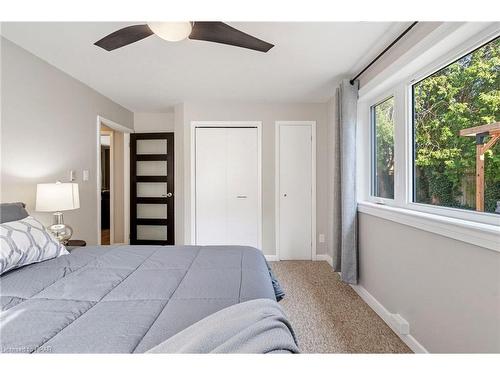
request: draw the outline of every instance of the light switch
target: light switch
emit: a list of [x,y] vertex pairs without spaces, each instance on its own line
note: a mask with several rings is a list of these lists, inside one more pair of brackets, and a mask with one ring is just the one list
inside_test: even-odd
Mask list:
[[89,179],[89,170],[85,169],[83,171],[83,181],[88,181]]
[[323,234],[319,234],[319,241],[320,243],[324,243],[325,241],[325,235]]

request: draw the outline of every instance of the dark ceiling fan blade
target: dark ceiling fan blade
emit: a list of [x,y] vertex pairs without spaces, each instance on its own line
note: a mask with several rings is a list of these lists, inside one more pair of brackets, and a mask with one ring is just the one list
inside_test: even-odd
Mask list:
[[150,28],[145,23],[140,25],[135,25],[126,27],[116,31],[106,36],[95,43],[94,44],[108,51],[112,51],[113,50],[127,45],[136,42],[149,36],[153,34]]
[[189,39],[193,39],[213,42],[236,46],[263,52],[268,52],[274,45],[266,42],[243,32],[236,29],[222,22],[194,22],[193,28],[191,34],[189,35]]

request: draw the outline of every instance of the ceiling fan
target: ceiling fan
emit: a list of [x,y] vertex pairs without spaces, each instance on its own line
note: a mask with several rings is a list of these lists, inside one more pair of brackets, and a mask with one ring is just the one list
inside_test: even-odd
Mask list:
[[223,22],[149,22],[146,24],[142,24],[125,27],[110,34],[101,39],[94,44],[108,51],[111,51],[116,49],[136,42],[154,34],[165,40],[174,42],[183,40],[187,38],[191,39],[207,41],[241,47],[262,52],[268,52],[274,45],[266,42],[236,29]]

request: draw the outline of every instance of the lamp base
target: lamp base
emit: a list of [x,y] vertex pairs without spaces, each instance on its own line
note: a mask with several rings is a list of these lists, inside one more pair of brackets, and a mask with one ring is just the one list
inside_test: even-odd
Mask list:
[[60,212],[55,212],[54,215],[54,224],[48,227],[48,229],[55,238],[62,244],[66,245],[68,241],[71,237],[73,233],[73,229],[69,226],[64,223],[63,214]]

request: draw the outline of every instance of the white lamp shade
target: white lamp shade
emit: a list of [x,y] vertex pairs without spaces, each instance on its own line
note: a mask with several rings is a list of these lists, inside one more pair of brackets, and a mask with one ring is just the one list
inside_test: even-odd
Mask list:
[[174,42],[183,40],[187,38],[190,34],[192,30],[192,24],[187,21],[185,22],[149,22],[148,25],[149,27],[156,35],[165,40]]
[[78,209],[80,206],[78,184],[74,183],[64,183],[58,182],[56,183],[49,183],[37,184],[36,203],[36,211],[52,212]]

